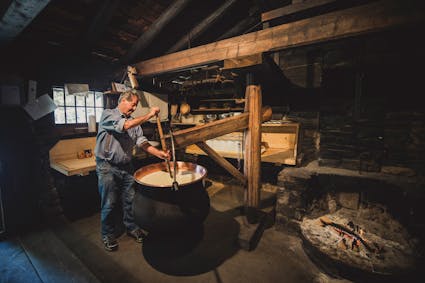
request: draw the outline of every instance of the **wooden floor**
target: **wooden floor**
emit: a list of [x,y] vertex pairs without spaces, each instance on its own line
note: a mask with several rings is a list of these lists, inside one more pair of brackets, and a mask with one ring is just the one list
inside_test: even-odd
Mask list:
[[0,243],[0,248],[1,252],[0,257],[5,260],[1,268],[1,282],[101,282],[91,272],[66,245],[63,241],[61,241],[51,229],[42,229],[44,230],[35,231],[24,236],[5,241]]
[[55,224],[33,231],[27,234],[0,241],[0,282],[53,282],[173,282],[332,282],[341,282],[345,280],[332,278],[325,274],[311,262],[304,252],[299,238],[276,231],[273,226],[265,230],[254,251],[246,251],[237,244],[241,229],[240,222],[236,221],[242,204],[243,192],[240,187],[215,182],[208,188],[211,200],[211,211],[204,224],[202,231],[182,231],[173,235],[166,235],[162,238],[147,239],[142,248],[139,244],[124,234],[118,239],[120,246],[118,251],[111,253],[104,250],[100,238],[99,212],[72,222],[66,219]]

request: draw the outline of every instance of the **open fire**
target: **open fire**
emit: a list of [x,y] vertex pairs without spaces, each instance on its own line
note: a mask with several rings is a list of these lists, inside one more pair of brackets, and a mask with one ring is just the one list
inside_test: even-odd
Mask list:
[[285,168],[279,176],[279,187],[276,209],[276,228],[295,232],[302,237],[307,252],[328,271],[338,276],[348,277],[352,275],[361,278],[369,276],[386,278],[404,276],[408,274],[414,274],[423,258],[423,221],[422,217],[424,209],[421,201],[423,196],[422,183],[413,181],[412,177],[401,178],[378,173],[374,174],[360,173],[347,170],[332,169],[332,173],[324,167],[312,167],[308,168]]
[[306,218],[302,221],[301,228],[301,232],[304,239],[320,253],[332,260],[362,271],[387,275],[402,273],[414,268],[416,256],[415,253],[415,240],[407,232],[400,223],[395,220],[386,212],[381,213],[380,218],[386,220],[382,222],[377,222],[373,220],[376,209],[361,209],[358,211],[354,211],[342,208],[332,214],[324,215],[318,218],[310,219]]

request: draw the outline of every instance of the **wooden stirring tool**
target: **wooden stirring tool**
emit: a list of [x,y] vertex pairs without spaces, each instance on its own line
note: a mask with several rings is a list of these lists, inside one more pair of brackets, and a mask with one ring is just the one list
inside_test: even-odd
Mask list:
[[[162,149],[162,150],[166,152],[167,150],[167,149],[163,132],[160,119],[158,115],[156,115],[157,125],[159,133]],[[171,178],[173,178],[172,171],[171,173],[170,163],[168,159],[166,159],[167,168]]]

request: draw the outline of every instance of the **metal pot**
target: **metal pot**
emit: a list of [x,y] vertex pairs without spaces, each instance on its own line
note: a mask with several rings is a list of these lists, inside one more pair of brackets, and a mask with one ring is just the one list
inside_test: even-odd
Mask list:
[[[133,206],[135,222],[138,226],[150,232],[163,232],[201,225],[209,213],[210,203],[209,197],[205,189],[204,181],[207,171],[204,167],[193,163],[177,161],[177,168],[178,172],[197,174],[195,179],[178,184],[178,190],[173,190],[172,184],[167,185],[154,182],[146,182],[144,177],[161,171],[167,173],[167,166],[165,162],[145,166],[139,169],[133,174],[136,182]],[[171,162],[171,169],[175,164]]]
[[223,119],[234,116],[231,114],[233,113],[223,113],[218,115],[219,119]]
[[205,121],[208,122],[209,122],[217,120],[217,115],[215,114],[206,114],[205,117]]

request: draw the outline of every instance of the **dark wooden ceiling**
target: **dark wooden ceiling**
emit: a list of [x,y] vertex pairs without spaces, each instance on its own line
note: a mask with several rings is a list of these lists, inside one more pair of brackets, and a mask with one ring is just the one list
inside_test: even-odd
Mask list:
[[[228,1],[230,0],[211,0],[205,1],[195,0],[189,1],[154,37],[151,43],[146,45],[140,52],[130,58],[124,58],[137,39],[149,30],[158,18],[178,0],[104,0],[54,0],[49,2],[45,8],[10,42],[6,44],[8,48],[8,57],[14,51],[22,54],[22,46],[28,46],[37,51],[37,56],[48,57],[52,53],[75,54],[86,56],[96,57],[108,62],[134,63],[139,60],[160,56],[169,51],[172,46],[184,37],[191,39],[179,49],[184,49],[222,39],[226,32],[243,20],[249,17],[255,17],[257,21],[251,21],[251,25],[241,29],[233,36],[257,29],[260,25],[260,13],[292,2],[287,0],[235,0],[217,20],[211,24],[201,33],[195,37],[190,37],[189,32]],[[4,13],[14,0],[10,0],[0,5],[0,12]]]
[[[102,77],[108,74],[114,73],[113,77],[121,78],[127,65],[186,49],[259,30],[263,28],[261,18],[262,13],[281,7],[288,8],[284,17],[266,22],[271,26],[307,18],[339,9],[376,0],[209,0],[83,0],[6,0],[0,2],[0,72],[10,73],[9,69],[26,71],[20,76],[34,78],[40,74],[56,80],[71,79],[70,75],[77,77]],[[318,7],[308,9],[308,2]]]

